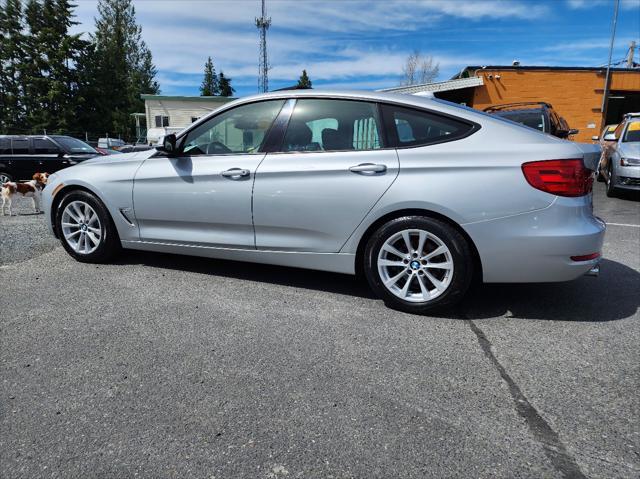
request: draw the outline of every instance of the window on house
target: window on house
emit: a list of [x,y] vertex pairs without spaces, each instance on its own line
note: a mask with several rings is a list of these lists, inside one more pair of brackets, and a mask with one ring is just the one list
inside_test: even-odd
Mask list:
[[158,127],[168,127],[169,125],[169,116],[166,116],[159,115],[155,116],[155,126]]

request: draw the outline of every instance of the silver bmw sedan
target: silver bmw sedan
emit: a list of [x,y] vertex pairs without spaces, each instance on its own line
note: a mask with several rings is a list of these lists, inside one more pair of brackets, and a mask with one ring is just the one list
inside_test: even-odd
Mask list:
[[416,314],[452,305],[463,297],[474,277],[485,282],[555,282],[571,280],[597,270],[606,225],[592,214],[592,174],[599,156],[599,147],[564,141],[515,123],[437,99],[398,94],[307,90],[279,92],[240,99],[225,105],[178,134],[165,137],[162,145],[152,150],[89,160],[51,175],[42,196],[49,227],[72,257],[83,262],[107,262],[121,248],[184,254],[364,275],[374,292],[391,307]]

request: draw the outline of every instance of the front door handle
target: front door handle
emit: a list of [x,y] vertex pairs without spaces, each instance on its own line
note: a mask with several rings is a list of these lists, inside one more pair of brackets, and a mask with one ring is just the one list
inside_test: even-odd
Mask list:
[[386,165],[381,164],[363,163],[349,168],[350,171],[356,173],[378,173],[385,172],[387,169]]
[[250,175],[250,171],[246,169],[234,168],[221,172],[221,176],[236,180]]

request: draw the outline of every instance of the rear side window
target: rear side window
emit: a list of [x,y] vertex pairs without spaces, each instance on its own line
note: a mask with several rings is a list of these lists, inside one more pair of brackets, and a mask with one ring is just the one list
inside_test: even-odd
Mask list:
[[13,154],[16,155],[24,155],[29,153],[29,143],[27,139],[13,139],[12,142],[12,146]]
[[282,151],[350,151],[373,150],[382,148],[380,132],[381,124],[375,104],[361,101],[318,99],[298,99],[286,132],[282,147]]
[[11,143],[9,138],[0,138],[0,155],[10,155],[11,153]]
[[34,154],[56,154],[60,151],[58,147],[51,140],[42,138],[36,138],[33,140],[34,148]]
[[516,122],[543,132],[547,131],[544,113],[539,110],[532,110],[528,111],[501,111],[492,113],[503,118]]
[[419,110],[392,105],[382,105],[383,115],[385,119],[385,124],[392,141],[399,147],[405,147],[420,146],[454,140],[467,135],[475,128],[472,124],[459,120]]

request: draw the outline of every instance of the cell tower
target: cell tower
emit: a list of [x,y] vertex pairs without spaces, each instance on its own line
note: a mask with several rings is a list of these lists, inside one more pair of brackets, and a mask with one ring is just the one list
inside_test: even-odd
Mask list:
[[261,0],[262,8],[260,18],[256,18],[255,23],[260,32],[259,63],[259,75],[258,86],[259,92],[268,92],[268,73],[269,67],[267,53],[266,38],[266,34],[271,24],[271,18],[266,16],[265,0]]

